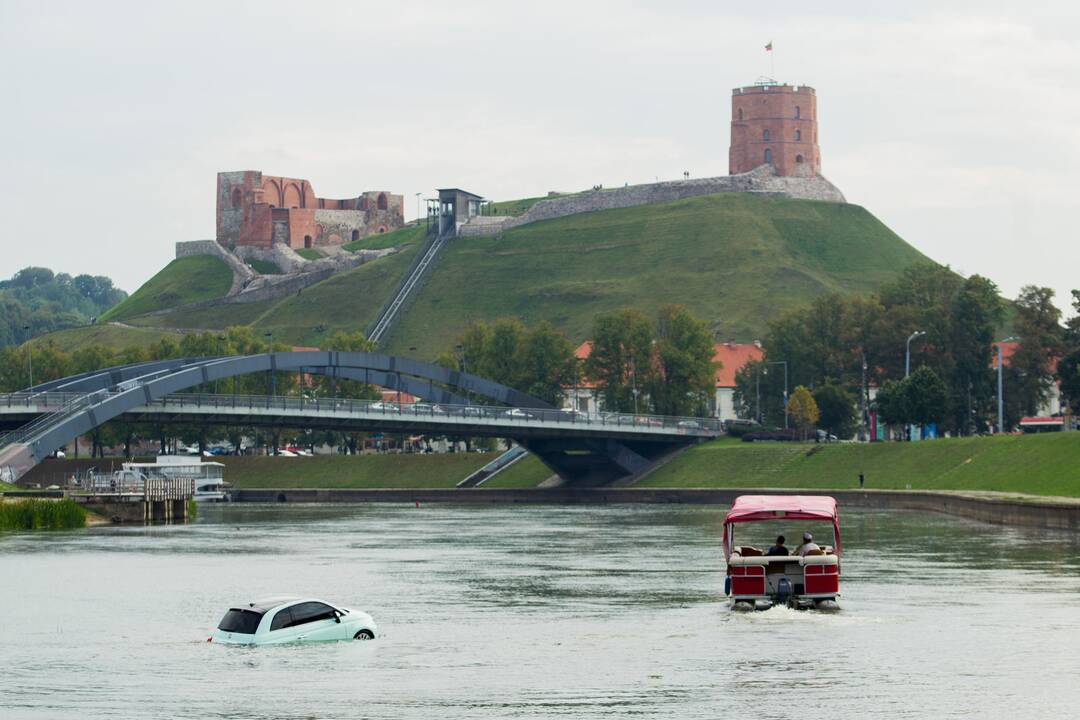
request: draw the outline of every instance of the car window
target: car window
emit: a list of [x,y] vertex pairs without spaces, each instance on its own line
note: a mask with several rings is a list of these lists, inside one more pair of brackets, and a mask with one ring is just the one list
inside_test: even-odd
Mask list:
[[218,629],[223,631],[247,634],[255,634],[264,613],[252,610],[234,608],[228,611],[219,624]]
[[272,621],[270,628],[271,631],[287,628],[292,625],[292,617],[290,608],[284,608],[276,613]]
[[316,621],[329,619],[333,619],[335,616],[333,608],[325,604],[317,602],[305,602],[294,606],[290,609],[292,618],[291,626],[299,625]]

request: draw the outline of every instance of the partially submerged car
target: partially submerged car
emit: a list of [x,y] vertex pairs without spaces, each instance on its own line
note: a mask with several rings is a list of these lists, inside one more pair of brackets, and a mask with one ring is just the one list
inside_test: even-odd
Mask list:
[[[732,600],[732,608],[738,610],[767,609],[777,604],[802,609],[838,610],[840,563],[840,535],[838,513],[835,498],[826,496],[745,495],[737,497],[725,519],[723,530],[723,548],[727,565],[725,592]],[[745,523],[777,522],[798,521],[798,528],[805,528],[806,521],[828,523],[832,530],[832,545],[816,545],[802,554],[777,553],[773,554],[751,545],[735,545],[735,529]]]
[[358,640],[375,639],[376,626],[371,616],[366,613],[332,605],[318,599],[294,597],[275,597],[230,608],[208,641],[229,644],[261,645],[300,642],[314,642],[353,639]]

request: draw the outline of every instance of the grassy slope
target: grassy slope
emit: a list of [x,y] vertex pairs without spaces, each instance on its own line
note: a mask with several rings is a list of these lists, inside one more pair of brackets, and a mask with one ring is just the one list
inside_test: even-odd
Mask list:
[[768,487],[857,488],[859,472],[865,473],[867,488],[886,489],[928,489],[997,491],[1080,497],[1080,433],[1057,433],[1040,435],[950,439],[916,443],[876,443],[868,445],[847,444],[824,446],[811,454],[814,445],[708,443],[690,449],[640,482],[641,487]]
[[553,474],[538,458],[530,454],[489,480],[482,484],[480,488],[526,488],[535,487]]
[[64,330],[46,334],[32,340],[31,344],[54,343],[59,349],[69,352],[93,345],[104,345],[117,349],[135,345],[146,345],[151,344],[165,337],[180,338],[180,334],[157,328],[122,327],[105,323]]
[[317,346],[337,330],[363,330],[375,317],[411,263],[418,246],[412,245],[400,252],[374,261],[328,279],[274,304],[253,323],[258,331],[273,331],[275,340],[301,345]]
[[100,321],[122,320],[156,310],[223,297],[228,291],[232,282],[232,271],[221,259],[207,255],[201,255],[175,259],[129,297],[103,314]]
[[369,235],[356,241],[346,243],[343,248],[352,252],[362,249],[381,249],[403,245],[408,245],[423,241],[426,233],[426,225],[411,225],[386,233]]
[[261,457],[232,457],[216,458],[226,464],[225,479],[236,487],[329,488],[422,488],[453,487],[468,475],[494,459],[495,455],[487,453],[458,454],[325,456],[287,458]]
[[766,322],[780,312],[827,291],[871,290],[923,256],[859,206],[728,194],[722,194],[662,204],[580,215],[518,227],[500,236],[453,241],[419,295],[388,341],[391,351],[416,346],[424,357],[449,348],[468,322],[512,315],[531,323],[547,319],[579,341],[587,336],[595,314],[631,305],[651,314],[663,303],[680,303],[714,324],[718,336],[746,340],[762,336]]

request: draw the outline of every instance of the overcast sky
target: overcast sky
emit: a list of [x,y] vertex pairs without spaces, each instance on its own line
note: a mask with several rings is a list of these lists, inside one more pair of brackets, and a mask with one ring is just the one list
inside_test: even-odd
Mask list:
[[725,3],[714,0],[645,2],[326,2],[0,2],[0,57],[3,69],[0,158],[5,243],[0,276],[30,264],[110,276],[131,292],[173,257],[175,241],[213,238],[215,172],[248,169],[309,179],[320,197],[350,197],[365,189],[387,189],[407,196],[407,218],[416,214],[415,193],[457,185],[497,200],[667,177],[726,175],[731,90],[772,72],[764,44],[774,41],[775,78],[817,88],[823,172],[851,201],[864,206],[927,255],[964,273],[988,275],[1012,298],[1023,284],[1050,285],[1065,310],[1071,289],[1079,287],[1080,155],[1080,16],[1074,3],[908,2],[880,10],[863,1],[832,3]]

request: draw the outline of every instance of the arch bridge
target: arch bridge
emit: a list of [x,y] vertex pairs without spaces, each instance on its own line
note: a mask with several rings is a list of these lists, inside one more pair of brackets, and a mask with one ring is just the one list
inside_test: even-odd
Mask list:
[[[11,431],[0,437],[0,469],[10,482],[71,441],[110,420],[163,424],[182,423],[440,434],[510,438],[532,452],[554,472],[569,482],[597,484],[642,474],[670,452],[689,444],[717,436],[722,430],[716,419],[611,414],[586,415],[555,408],[542,400],[493,381],[426,362],[376,353],[307,351],[153,361],[104,369],[38,385],[21,392],[0,396],[0,423]],[[314,374],[368,383],[411,394],[425,402],[411,405],[332,398],[309,399],[293,396],[246,396],[181,392],[239,375],[284,371]],[[476,405],[472,398],[481,396],[494,404]]]

